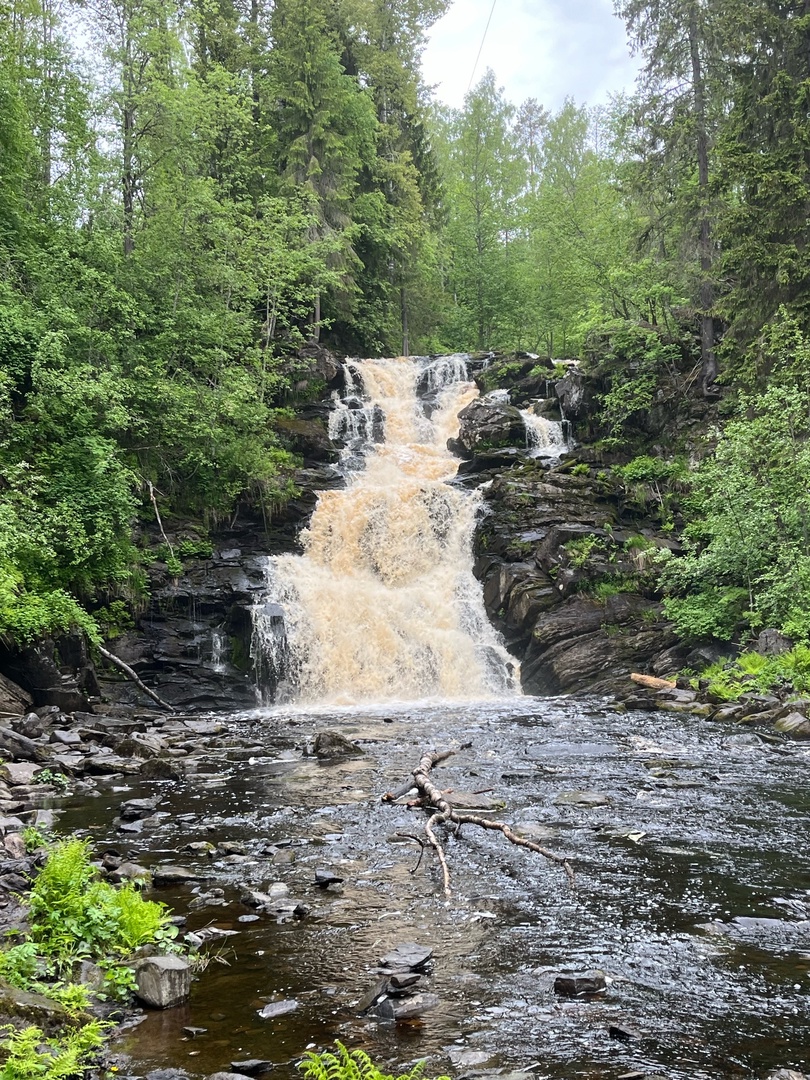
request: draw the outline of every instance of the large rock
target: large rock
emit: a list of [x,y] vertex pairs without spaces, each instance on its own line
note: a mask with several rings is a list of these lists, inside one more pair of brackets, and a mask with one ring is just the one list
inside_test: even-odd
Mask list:
[[33,704],[33,700],[30,694],[11,680],[0,674],[0,714],[6,715],[19,716],[25,715],[31,708]]
[[136,993],[137,997],[146,1004],[159,1009],[169,1008],[179,1004],[189,997],[191,982],[191,968],[187,961],[178,956],[169,955],[152,957],[140,961],[135,971]]
[[505,402],[485,398],[473,400],[459,415],[460,425],[458,439],[448,441],[448,448],[462,456],[468,457],[479,451],[507,447],[526,447],[526,430],[523,418],[519,410]]

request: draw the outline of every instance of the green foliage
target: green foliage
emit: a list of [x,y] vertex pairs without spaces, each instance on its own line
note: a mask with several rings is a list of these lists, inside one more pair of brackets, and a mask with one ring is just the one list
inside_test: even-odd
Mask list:
[[664,611],[667,618],[672,621],[678,634],[686,640],[697,641],[714,638],[729,641],[742,623],[748,598],[745,590],[733,587],[706,587],[693,596],[679,598],[669,597],[664,600]]
[[62,772],[47,767],[38,772],[33,781],[36,784],[53,786],[64,791],[69,785],[69,778]]
[[810,694],[810,648],[801,644],[778,656],[765,656],[756,652],[744,652],[732,661],[719,661],[700,672],[700,679],[706,683],[710,693],[724,701],[735,701],[744,693],[771,693],[775,691],[802,696]]
[[144,899],[132,884],[126,883],[118,889],[99,879],[89,860],[89,841],[64,840],[50,848],[48,860],[35,881],[30,896],[30,937],[44,955],[56,959],[63,964],[77,957],[96,959],[126,956],[139,946],[149,941],[168,946],[176,935],[176,928],[169,923],[165,906]]
[[31,1026],[18,1031],[8,1025],[5,1029],[5,1037],[0,1044],[0,1052],[5,1058],[2,1068],[2,1080],[66,1080],[84,1074],[93,1066],[96,1056],[104,1042],[104,1025],[98,1021],[93,1021],[78,1028],[67,1030],[58,1037],[47,1038],[41,1029]]
[[[424,1073],[424,1063],[419,1063],[410,1071],[398,1076],[383,1073],[363,1050],[349,1051],[341,1041],[335,1041],[336,1053],[329,1052],[319,1053],[308,1051],[298,1066],[306,1080],[421,1080]],[[445,1076],[436,1080],[449,1080]]]
[[605,549],[605,541],[596,535],[590,534],[579,538],[570,540],[564,545],[564,549],[572,566],[576,568],[583,568],[594,553],[604,553]]

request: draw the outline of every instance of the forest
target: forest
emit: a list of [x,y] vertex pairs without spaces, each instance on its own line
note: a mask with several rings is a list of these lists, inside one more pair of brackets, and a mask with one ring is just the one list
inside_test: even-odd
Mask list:
[[[0,4],[0,636],[18,644],[77,625],[98,643],[117,604],[138,609],[148,585],[134,524],[157,515],[190,514],[212,526],[244,502],[271,512],[294,494],[293,459],[277,428],[299,401],[324,391],[307,373],[306,354],[320,347],[363,356],[456,351],[527,352],[552,361],[575,359],[601,378],[602,449],[678,492],[685,556],[659,568],[670,615],[685,638],[730,637],[774,626],[799,643],[810,641],[810,250],[810,4],[805,0],[616,0],[616,11],[643,66],[635,93],[594,109],[569,100],[555,113],[534,99],[512,104],[488,70],[458,111],[439,106],[419,73],[424,37],[450,0],[92,0],[3,0]],[[703,444],[640,445],[632,421],[671,383],[715,405]]]

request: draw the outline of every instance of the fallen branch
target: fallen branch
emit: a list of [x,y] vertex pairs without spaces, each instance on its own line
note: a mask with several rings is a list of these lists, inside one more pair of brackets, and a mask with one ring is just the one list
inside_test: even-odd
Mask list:
[[517,834],[505,823],[491,820],[478,815],[455,810],[445,798],[443,792],[435,786],[430,776],[434,767],[454,755],[455,750],[424,754],[407,783],[395,791],[382,796],[382,801],[392,803],[403,797],[415,788],[420,793],[420,800],[415,805],[431,809],[432,813],[424,828],[428,844],[435,852],[442,870],[444,892],[448,900],[451,895],[449,869],[444,849],[435,832],[436,826],[451,823],[457,825],[457,835],[461,825],[468,824],[492,831],[499,831],[510,843],[526,848],[563,867],[570,883],[574,884],[574,874],[567,859]]
[[677,685],[675,681],[658,678],[651,676],[636,673],[632,673],[629,678],[638,684],[651,689],[661,690],[666,689],[674,689]]
[[102,646],[97,646],[99,652],[106,660],[125,674],[127,678],[138,686],[142,691],[162,708],[170,712],[175,712],[173,707],[162,699],[142,681],[133,669],[127,664]]

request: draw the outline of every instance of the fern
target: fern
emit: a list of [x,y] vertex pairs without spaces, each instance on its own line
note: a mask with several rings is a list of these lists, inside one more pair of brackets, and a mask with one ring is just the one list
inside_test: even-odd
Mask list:
[[[360,1049],[349,1051],[341,1041],[336,1041],[337,1054],[327,1051],[323,1053],[308,1052],[299,1064],[299,1068],[306,1080],[422,1080],[424,1069],[424,1062],[420,1062],[411,1070],[398,1076],[384,1073],[377,1067],[366,1052]],[[450,1080],[443,1076],[436,1080]]]

